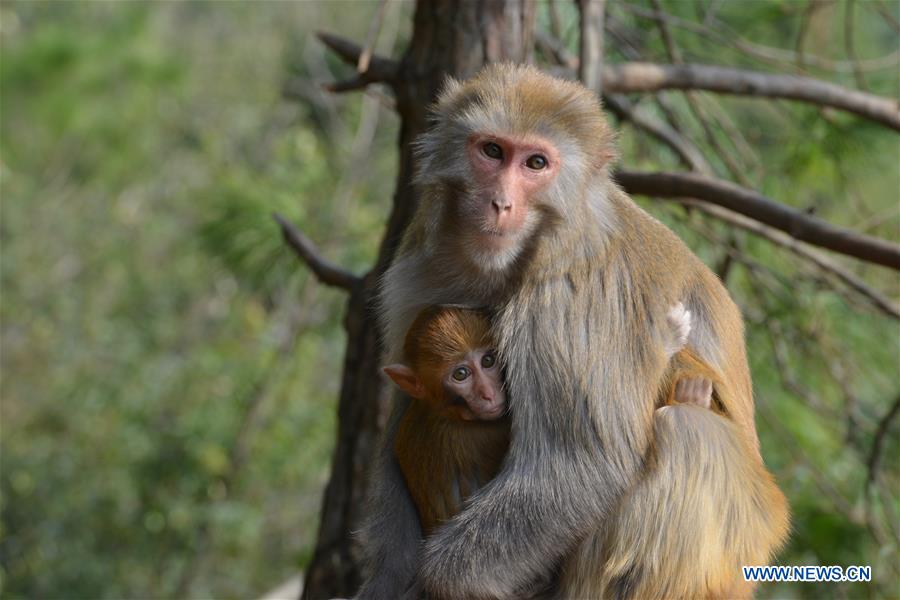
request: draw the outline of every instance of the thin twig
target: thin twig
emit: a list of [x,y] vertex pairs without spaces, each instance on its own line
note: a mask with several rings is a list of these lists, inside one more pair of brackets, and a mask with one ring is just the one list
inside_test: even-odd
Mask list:
[[867,3],[868,6],[874,6],[876,11],[884,18],[886,23],[896,32],[900,33],[900,22],[891,12],[882,0],[878,0],[874,2]]
[[[786,64],[797,64],[800,59],[797,52],[785,49],[766,46],[752,42],[742,37],[734,30],[715,19],[708,21],[716,24],[720,29],[715,28],[677,17],[668,13],[660,15],[673,25],[711,40],[717,43],[729,46],[759,60],[782,66]],[[825,70],[841,72],[852,72],[854,66],[848,61],[839,61],[804,53],[802,60],[803,64]],[[867,71],[895,68],[900,60],[900,50],[896,50],[887,55],[859,61],[859,67]],[[643,18],[656,19],[660,16],[656,11],[627,3],[616,3],[616,6]],[[867,5],[874,4],[868,1]]]
[[[636,127],[646,132],[671,148],[688,168],[707,175],[713,175],[712,169],[698,148],[675,129],[635,108],[624,94],[605,94],[604,105],[620,119],[629,121]],[[560,66],[575,69],[579,61],[562,44],[559,40],[539,31],[536,35],[537,46]]]
[[862,90],[868,90],[863,72],[856,56],[854,40],[854,26],[855,4],[855,0],[847,0],[845,7],[844,30],[845,51],[853,67],[852,71],[858,87]]
[[558,65],[570,69],[574,72],[578,70],[579,59],[568,51],[562,42],[557,38],[542,31],[535,31],[535,38],[536,45],[542,52],[550,57]]
[[357,61],[357,73],[365,73],[368,69],[376,41],[383,22],[385,12],[387,5],[387,0],[381,0],[369,28],[365,44]]
[[[607,32],[617,40],[616,48],[627,58],[633,61],[640,61],[644,59],[639,45],[641,40],[636,41],[628,28],[620,21],[608,14],[606,20]],[[684,131],[675,110],[664,93],[653,94],[654,103],[658,106],[666,121],[673,129],[683,135]]]
[[800,20],[800,25],[797,33],[795,42],[796,62],[798,69],[802,71],[806,71],[805,54],[805,48],[806,38],[810,28],[810,24],[816,12],[822,5],[818,0],[808,0],[807,5]]
[[636,127],[644,131],[672,149],[687,167],[697,172],[707,175],[713,175],[712,168],[697,147],[673,128],[664,123],[653,118],[634,108],[625,95],[609,94],[605,97],[605,106],[621,119],[629,121]]
[[[719,157],[733,178],[745,185],[750,186],[752,183],[746,175],[746,170],[740,167],[734,160],[730,153],[722,147],[700,105],[698,96],[692,90],[684,90],[684,96],[690,110],[700,125],[706,139],[713,151],[714,155]],[[679,65],[684,63],[680,49],[677,45],[665,19],[657,18],[657,25],[665,48],[670,61],[674,64]],[[662,15],[660,0],[651,0],[658,15]]]
[[738,128],[731,116],[723,107],[718,98],[707,96],[700,97],[701,103],[705,105],[711,109],[711,116],[722,129],[725,134],[725,138],[731,142],[734,148],[741,156],[746,163],[750,164],[756,176],[762,171],[762,164],[757,154],[747,140],[740,128]]
[[846,268],[788,235],[742,215],[708,203],[687,199],[678,199],[679,203],[696,208],[720,220],[750,232],[793,252],[803,259],[807,260],[826,273],[834,276],[867,300],[875,307],[890,317],[900,320],[900,308],[880,292],[874,289]]
[[273,217],[280,226],[284,240],[307,265],[321,283],[353,292],[362,282],[362,278],[330,262],[319,254],[317,249],[311,241],[291,223],[279,213],[273,213]]
[[834,225],[799,210],[774,201],[757,192],[729,182],[689,173],[648,173],[620,170],[613,176],[629,193],[663,197],[685,197],[708,201],[744,215],[782,231],[801,241],[869,262],[900,270],[900,246],[889,241],[862,235],[852,230]]
[[558,9],[556,4],[556,0],[548,0],[547,4],[549,20],[549,23],[551,34],[555,39],[562,39],[562,29]]
[[871,486],[877,478],[877,474],[881,458],[884,439],[889,431],[891,423],[900,411],[900,395],[897,396],[891,407],[878,423],[869,457],[867,463],[868,474],[865,485],[866,496],[870,493]]

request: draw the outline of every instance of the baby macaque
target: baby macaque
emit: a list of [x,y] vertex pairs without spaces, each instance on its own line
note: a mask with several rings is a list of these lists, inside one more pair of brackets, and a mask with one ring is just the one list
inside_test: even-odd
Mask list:
[[456,307],[433,306],[425,309],[417,316],[406,335],[404,347],[404,363],[386,366],[383,371],[413,400],[400,423],[394,445],[395,454],[426,534],[461,510],[462,502],[497,474],[509,444],[509,421],[506,417],[507,405],[498,357],[493,349],[487,316],[480,311]]
[[[416,318],[407,333],[404,346],[404,364],[387,365],[383,370],[399,388],[413,399],[399,425],[394,450],[426,535],[459,512],[465,500],[498,473],[509,444],[509,422],[501,369],[492,341],[488,316],[481,311],[453,306],[435,306],[424,309]],[[679,303],[668,314],[673,339],[665,347],[672,358],[666,388],[661,395],[659,405],[685,403],[710,408],[715,374],[689,350],[683,348],[690,330],[690,313]]]

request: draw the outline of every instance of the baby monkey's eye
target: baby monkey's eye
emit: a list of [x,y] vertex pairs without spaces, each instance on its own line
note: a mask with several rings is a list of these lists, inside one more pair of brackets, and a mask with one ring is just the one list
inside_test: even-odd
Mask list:
[[494,366],[496,362],[496,354],[492,351],[484,354],[481,360],[481,366],[484,368],[490,368]]
[[542,155],[536,154],[529,157],[526,162],[527,167],[533,170],[541,170],[547,167],[548,163],[547,159]]
[[503,153],[501,147],[497,144],[493,142],[488,142],[483,145],[482,150],[485,155],[491,158],[496,159],[502,159]]
[[457,367],[452,374],[452,378],[456,381],[463,381],[470,376],[470,370],[466,367]]

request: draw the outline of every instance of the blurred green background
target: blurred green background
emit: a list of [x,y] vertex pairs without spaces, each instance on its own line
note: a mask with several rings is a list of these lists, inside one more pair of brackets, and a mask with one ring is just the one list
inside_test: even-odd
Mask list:
[[[319,28],[364,41],[376,4],[371,2],[2,2],[0,8],[0,330],[2,334],[0,594],[5,598],[253,597],[303,569],[311,554],[333,440],[343,352],[343,294],[318,285],[284,246],[270,213],[285,213],[336,262],[361,273],[373,262],[394,185],[398,121],[382,93],[328,95],[318,85],[349,73],[310,34]],[[795,534],[778,564],[873,565],[874,584],[801,584],[765,587],[760,595],[790,597],[899,597],[897,426],[884,435],[878,480],[864,493],[876,429],[900,391],[900,327],[850,290],[783,249],[670,203],[640,201],[676,230],[709,265],[727,273],[727,284],[746,313],[763,454],[793,504]],[[899,240],[900,144],[894,132],[841,113],[790,103],[699,95],[714,118],[711,145],[681,95],[667,95],[688,134],[708,149],[718,144],[741,166],[748,183],[774,198],[870,235]],[[802,1],[716,3],[716,21],[761,44],[793,49],[808,4]],[[897,51],[897,32],[878,7],[900,20],[897,2],[858,3],[853,32],[858,56],[880,57]],[[823,3],[804,34],[806,52],[844,61],[846,1]],[[687,60],[786,72],[717,41],[677,28],[676,35]],[[680,169],[673,154],[625,125],[621,132],[622,162],[632,169]],[[648,59],[666,60],[654,24],[613,2],[609,12],[634,34],[633,42]],[[379,35],[378,51],[399,56],[411,32],[411,3],[393,3]],[[837,258],[872,286],[896,300],[900,282],[892,271]],[[865,85],[882,96],[898,97],[897,60],[865,72]],[[666,10],[697,23],[710,2],[665,2]],[[812,74],[852,87],[858,84],[850,68],[811,69]],[[573,6],[561,7],[564,38],[573,49],[578,37]],[[609,60],[624,60],[619,41],[608,41]],[[548,27],[547,5],[540,5],[539,27]],[[725,161],[712,160],[717,171],[727,174]]]

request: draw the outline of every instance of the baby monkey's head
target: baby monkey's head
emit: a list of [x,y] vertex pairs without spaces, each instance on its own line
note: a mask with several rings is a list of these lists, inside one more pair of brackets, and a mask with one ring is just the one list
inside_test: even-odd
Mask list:
[[438,306],[427,307],[414,320],[406,335],[404,347],[404,363],[385,366],[384,371],[398,387],[412,398],[427,402],[432,409],[447,418],[471,421],[499,419],[506,411],[506,401],[499,362],[490,334],[490,322],[488,316],[482,311],[454,306]]

